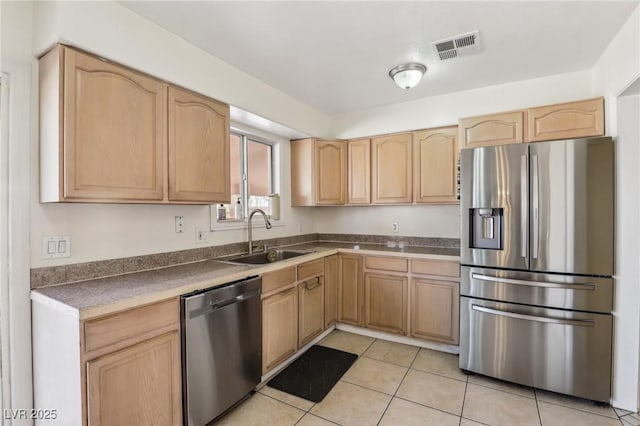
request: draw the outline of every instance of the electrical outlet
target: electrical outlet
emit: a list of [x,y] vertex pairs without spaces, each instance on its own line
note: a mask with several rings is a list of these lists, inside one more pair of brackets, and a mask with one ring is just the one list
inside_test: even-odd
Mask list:
[[196,238],[195,237],[197,243],[203,243],[208,241],[208,230],[203,228],[196,228],[195,232]]
[[175,216],[175,233],[184,233],[184,217],[182,216]]
[[399,223],[397,222],[393,222],[392,225],[392,232],[394,233],[398,233],[399,231]]

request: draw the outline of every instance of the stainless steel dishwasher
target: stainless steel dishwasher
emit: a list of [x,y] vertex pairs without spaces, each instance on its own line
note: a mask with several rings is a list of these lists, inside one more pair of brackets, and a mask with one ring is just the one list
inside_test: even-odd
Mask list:
[[248,279],[230,283],[224,286],[183,295],[181,299],[183,399],[184,424],[188,426],[201,426],[209,423],[252,391],[261,380],[261,281],[261,277],[253,277]]

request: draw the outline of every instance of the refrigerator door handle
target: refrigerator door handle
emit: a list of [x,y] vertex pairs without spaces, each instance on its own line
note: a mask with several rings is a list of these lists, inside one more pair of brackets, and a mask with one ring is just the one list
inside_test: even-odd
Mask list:
[[578,290],[588,290],[592,291],[596,289],[596,284],[590,283],[579,283],[573,284],[538,281],[532,281],[516,279],[496,277],[482,274],[471,273],[471,278],[486,281],[500,283],[538,287],[561,289]]
[[510,318],[554,324],[587,327],[594,327],[596,321],[592,320],[575,320],[559,319],[533,315],[528,315],[512,312],[489,308],[473,304],[471,305],[472,309],[476,311]]
[[532,216],[533,214],[532,223],[532,258],[537,260],[539,252],[539,173],[538,168],[539,164],[537,155],[531,155],[532,163]]
[[526,258],[527,256],[528,237],[527,232],[528,228],[527,217],[527,211],[528,207],[527,204],[528,184],[527,155],[522,155],[521,158],[521,216],[520,220],[521,242],[521,257]]

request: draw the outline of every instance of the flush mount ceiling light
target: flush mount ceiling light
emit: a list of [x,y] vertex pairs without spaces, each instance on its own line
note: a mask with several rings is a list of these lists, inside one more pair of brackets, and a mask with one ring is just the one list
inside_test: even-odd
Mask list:
[[416,86],[420,81],[427,69],[425,65],[418,63],[405,63],[407,64],[402,64],[395,67],[389,71],[389,75],[400,88],[408,90]]

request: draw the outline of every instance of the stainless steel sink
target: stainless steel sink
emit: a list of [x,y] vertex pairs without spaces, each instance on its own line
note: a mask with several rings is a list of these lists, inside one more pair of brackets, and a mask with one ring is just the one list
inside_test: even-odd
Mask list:
[[276,262],[308,254],[311,252],[283,250],[267,250],[269,251],[230,257],[232,258],[220,259],[227,262],[246,264],[264,264]]

